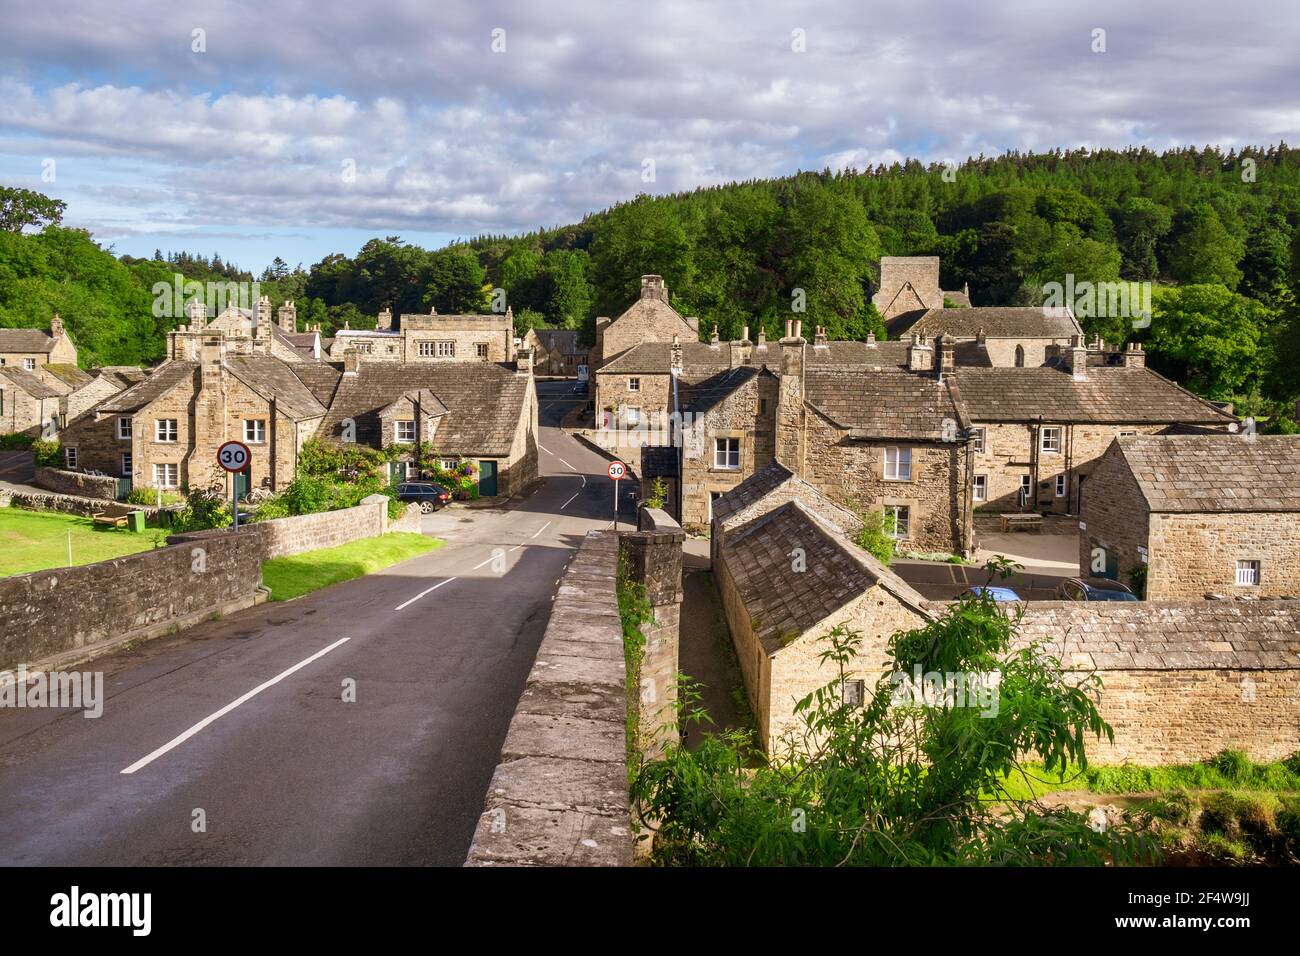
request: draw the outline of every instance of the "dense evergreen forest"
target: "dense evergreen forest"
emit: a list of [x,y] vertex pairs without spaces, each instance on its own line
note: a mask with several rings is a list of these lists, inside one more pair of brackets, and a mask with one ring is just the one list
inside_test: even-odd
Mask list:
[[302,322],[368,328],[385,304],[400,312],[489,311],[494,288],[504,289],[519,329],[548,324],[593,331],[595,315],[617,315],[636,296],[641,273],[664,274],[675,307],[728,338],[761,324],[775,337],[798,302],[806,325],[825,325],[832,338],[861,338],[884,330],[870,302],[881,255],[940,255],[944,289],[970,288],[973,305],[1041,304],[1048,282],[1153,281],[1153,316],[1148,327],[1135,329],[1125,317],[1083,317],[1085,329],[1112,342],[1143,341],[1157,369],[1209,398],[1236,401],[1239,413],[1268,418],[1280,429],[1300,391],[1300,151],[1283,145],[1225,153],[1216,149],[1068,151],[972,159],[955,168],[911,162],[861,171],[802,173],[784,179],[743,182],[662,197],[642,196],[572,224],[518,236],[486,236],[431,252],[392,236],[370,240],[354,257],[336,253],[305,269],[279,261],[256,277],[214,257],[156,253],[152,260],[112,256],[83,232],[60,227],[62,204],[22,190],[0,190],[0,326],[47,326],[52,309],[61,312],[88,363],[149,363],[162,357],[162,334],[181,319],[154,316],[152,287],[178,274],[195,280],[259,280],[274,304],[293,297]]

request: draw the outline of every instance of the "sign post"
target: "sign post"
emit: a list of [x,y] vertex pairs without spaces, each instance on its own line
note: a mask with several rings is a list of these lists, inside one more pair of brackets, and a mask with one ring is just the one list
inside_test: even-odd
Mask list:
[[614,530],[617,530],[618,489],[619,483],[626,475],[626,466],[620,461],[613,461],[608,466],[607,470],[608,476],[612,479],[614,492],[613,497],[613,504],[614,508],[613,517],[613,524]]
[[224,443],[217,449],[217,458],[219,466],[230,474],[232,505],[233,529],[238,531],[239,517],[237,497],[237,474],[247,469],[251,461],[251,453],[249,449],[244,443],[232,440]]

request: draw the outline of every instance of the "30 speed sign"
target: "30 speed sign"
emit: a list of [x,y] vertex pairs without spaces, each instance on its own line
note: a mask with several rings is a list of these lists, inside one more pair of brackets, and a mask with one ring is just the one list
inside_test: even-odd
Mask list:
[[616,461],[612,461],[608,466],[607,472],[609,477],[615,481],[619,481],[626,476],[626,467],[622,462]]
[[229,441],[218,447],[217,458],[219,466],[229,472],[241,472],[247,468],[251,459],[250,449],[240,441]]

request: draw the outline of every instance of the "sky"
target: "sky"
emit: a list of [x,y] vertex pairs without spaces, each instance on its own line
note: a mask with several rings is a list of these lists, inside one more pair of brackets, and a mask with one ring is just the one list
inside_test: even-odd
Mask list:
[[855,168],[914,157],[926,162],[956,162],[979,154],[1080,147],[1240,145],[1300,142],[1300,7],[1298,0],[1050,3],[1021,0],[866,2],[704,2],[376,0],[195,3],[154,0],[0,0],[0,184],[35,189],[68,202],[64,225],[82,227],[119,254],[150,255],[155,248],[212,253],[258,272],[276,256],[306,267],[335,251],[351,255],[370,237],[394,235],[430,248],[483,233],[516,233],[568,223],[644,192],[657,194],[808,169]]

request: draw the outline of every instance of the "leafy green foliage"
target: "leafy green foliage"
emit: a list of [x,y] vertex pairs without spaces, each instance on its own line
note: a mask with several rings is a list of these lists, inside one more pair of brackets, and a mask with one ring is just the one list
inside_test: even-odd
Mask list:
[[893,516],[877,511],[861,513],[862,526],[853,538],[859,547],[875,556],[883,565],[888,566],[893,558],[896,545]]
[[160,501],[165,506],[177,504],[183,502],[185,497],[172,489],[159,489],[145,485],[136,485],[131,489],[126,498],[127,503],[146,505],[157,505]]
[[30,444],[35,466],[40,467],[60,467],[63,462],[63,458],[59,442],[55,440],[35,439]]
[[222,485],[215,483],[212,487],[205,489],[190,489],[187,494],[185,507],[177,512],[173,520],[173,532],[181,533],[223,528],[233,524],[233,516]]
[[0,186],[0,230],[18,232],[27,227],[50,224],[59,225],[67,203],[27,189]]
[[664,478],[660,477],[655,477],[650,483],[645,501],[646,507],[657,509],[662,509],[665,503],[668,491],[668,487]]

